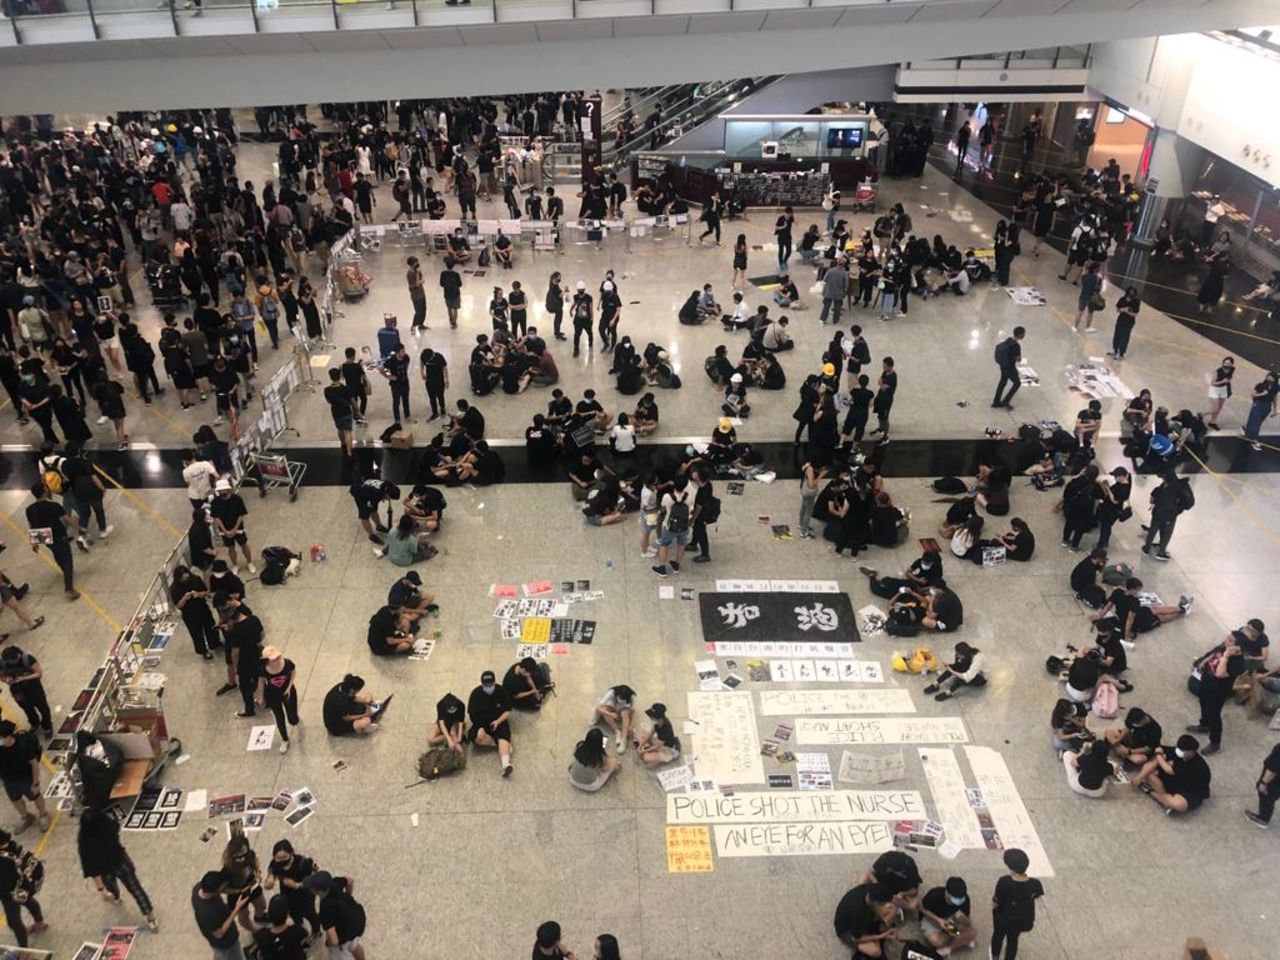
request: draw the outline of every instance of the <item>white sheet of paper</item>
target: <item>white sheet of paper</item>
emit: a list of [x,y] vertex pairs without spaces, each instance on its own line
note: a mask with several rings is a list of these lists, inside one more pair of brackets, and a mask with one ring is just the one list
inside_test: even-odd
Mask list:
[[198,812],[202,811],[207,807],[208,795],[207,789],[198,789],[187,792],[185,800],[184,812]]
[[666,600],[674,599],[674,587],[670,585],[662,585],[658,587],[659,599]]
[[248,751],[262,751],[269,750],[273,745],[276,729],[275,724],[258,725],[251,728],[246,749]]

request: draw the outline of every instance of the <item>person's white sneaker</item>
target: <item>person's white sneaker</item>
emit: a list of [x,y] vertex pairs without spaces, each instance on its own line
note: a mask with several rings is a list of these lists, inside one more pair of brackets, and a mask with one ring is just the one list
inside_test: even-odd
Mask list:
[[251,575],[253,574],[257,574],[258,570],[254,563],[251,560],[248,564],[248,571]]
[[97,417],[96,424],[104,424],[108,421],[108,417],[104,415]]
[[282,742],[279,748],[279,753],[284,754],[288,753],[290,745],[290,742],[286,740]]
[[100,531],[98,539],[103,540],[107,539],[114,530],[114,526],[109,524],[106,528]]
[[617,753],[620,755],[625,753],[627,748],[627,742],[625,738],[619,737],[618,740]]

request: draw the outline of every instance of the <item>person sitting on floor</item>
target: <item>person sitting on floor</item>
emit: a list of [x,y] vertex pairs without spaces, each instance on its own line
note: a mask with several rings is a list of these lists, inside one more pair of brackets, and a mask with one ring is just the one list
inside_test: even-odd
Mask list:
[[465,752],[465,705],[460,698],[450,692],[436,703],[436,719],[428,729],[427,740],[427,747],[446,746],[461,757]]
[[678,312],[678,323],[685,325],[701,325],[707,318],[707,314],[703,312],[700,306],[701,300],[699,292],[695,290],[690,295]]
[[772,295],[775,303],[784,308],[802,309],[799,299],[799,293],[796,285],[786,273],[779,277],[779,285]]
[[718,319],[723,315],[723,310],[714,297],[712,284],[704,284],[699,300],[699,310],[702,314],[704,319]]
[[948,700],[963,686],[978,688],[985,686],[987,681],[983,672],[984,661],[980,650],[964,642],[958,642],[954,648],[954,660],[945,667],[935,681],[924,688],[924,694],[933,694],[935,700],[940,702]]
[[676,762],[681,758],[681,743],[668,716],[665,704],[658,702],[651,705],[645,712],[652,724],[650,729],[642,733],[636,733],[635,738],[636,755],[640,761],[647,766],[654,766]]
[[583,517],[588,524],[594,526],[612,525],[621,522],[625,519],[617,488],[616,481],[604,483],[589,490],[586,500],[582,508]]
[[747,419],[750,415],[750,405],[747,401],[747,392],[742,373],[736,372],[731,375],[729,384],[725,389],[722,410],[726,416]]
[[942,559],[938,550],[932,549],[926,551],[905,570],[902,578],[880,578],[877,570],[867,567],[860,567],[859,571],[868,577],[871,592],[876,596],[887,599],[895,596],[904,588],[911,590],[922,591],[930,587],[944,584]]
[[1114,776],[1114,770],[1108,758],[1112,748],[1106,739],[1093,741],[1078,752],[1067,751],[1063,753],[1062,759],[1069,788],[1075,793],[1092,798],[1100,798],[1105,795],[1108,784]]
[[591,724],[603,723],[617,739],[617,753],[624,753],[630,738],[634,720],[635,691],[627,684],[619,684],[609,687],[593,709],[591,720]]
[[1112,752],[1126,764],[1140,767],[1153,758],[1155,749],[1160,746],[1162,735],[1162,728],[1154,718],[1139,707],[1133,707],[1125,715],[1123,729],[1108,730],[1105,735],[1112,748]]
[[1094,734],[1086,727],[1089,708],[1087,704],[1066,698],[1059,698],[1051,714],[1052,745],[1059,753],[1078,751],[1094,739]]
[[1119,683],[1115,678],[1103,672],[1100,652],[1096,649],[1089,649],[1084,655],[1075,657],[1067,668],[1065,682],[1065,693],[1069,699],[1082,703],[1092,703],[1099,685],[1112,685],[1119,691]]
[[921,932],[930,946],[943,957],[960,950],[966,950],[974,944],[977,934],[971,922],[972,905],[965,881],[959,877],[949,877],[944,886],[935,887],[928,891],[921,900],[920,919]]
[[1162,747],[1155,748],[1152,759],[1146,763],[1130,783],[1132,787],[1150,796],[1165,809],[1166,814],[1180,814],[1195,811],[1211,794],[1211,772],[1207,763],[1199,753],[1200,742],[1192,735],[1184,734],[1178,740],[1172,756]]
[[549,664],[539,664],[533,657],[525,657],[508,668],[503,678],[502,685],[512,707],[519,710],[531,712],[540,710],[546,697],[555,691],[555,683],[551,681]]
[[638,437],[648,436],[657,430],[659,422],[659,413],[654,394],[647,391],[639,400],[631,418],[634,431]]
[[480,685],[474,688],[468,699],[467,712],[472,722],[468,734],[471,742],[480,747],[496,747],[499,754],[502,778],[509,777],[513,771],[510,720],[511,705],[504,689],[498,686],[493,671],[486,670],[482,672]]
[[1142,580],[1130,577],[1121,588],[1115,589],[1108,598],[1106,604],[1096,613],[1091,615],[1092,620],[1097,621],[1106,618],[1113,610],[1121,625],[1123,639],[1132,641],[1137,634],[1153,630],[1165,623],[1187,615],[1193,604],[1193,597],[1181,596],[1177,606],[1153,604],[1149,606],[1141,603],[1139,595],[1143,589]]
[[914,859],[904,851],[894,849],[881,854],[863,876],[860,882],[865,884],[874,883],[883,886],[895,907],[904,912],[916,912],[920,904],[920,886],[923,880]]
[[385,554],[392,563],[399,566],[408,566],[429,560],[438,553],[438,549],[430,543],[427,534],[416,532],[414,518],[407,514],[402,514],[397,524],[396,530],[388,536],[386,543],[379,555]]
[[415,484],[402,503],[403,515],[411,518],[415,529],[428,533],[434,533],[439,529],[443,511],[447,505],[444,497],[438,488],[425,484]]
[[619,769],[619,758],[607,754],[604,732],[598,727],[589,728],[583,738],[576,746],[568,770],[570,784],[576,789],[591,793],[598,792]]
[[969,520],[978,515],[976,509],[976,498],[972,496],[966,496],[953,501],[948,509],[945,519],[939,528],[939,536],[949,539]]
[[955,529],[949,543],[950,552],[958,558],[972,560],[978,563],[982,563],[982,544],[981,535],[985,522],[984,518],[975,515],[969,518]]
[[1035,548],[1035,538],[1026,521],[1019,517],[1015,517],[1010,521],[1011,531],[1003,535],[999,539],[1006,549],[1006,559],[1021,562],[1030,560]]
[[328,691],[323,701],[322,710],[324,726],[331,735],[370,734],[378,729],[380,721],[394,694],[379,702],[375,702],[372,696],[366,689],[364,678],[348,673],[342,680]]
[[766,329],[760,341],[763,348],[770,353],[787,351],[794,348],[794,343],[789,334],[789,318],[784,315],[778,318],[777,322],[770,324]]
[[704,364],[704,370],[711,381],[718,386],[724,387],[728,385],[731,377],[735,374],[735,368],[727,356],[727,346],[721,344],[716,347],[712,356],[707,358]]
[[371,618],[368,623],[367,642],[371,652],[377,656],[406,655],[412,652],[414,639],[410,631],[412,625],[408,616],[388,605],[383,605]]
[[1070,576],[1070,585],[1077,599],[1093,610],[1100,610],[1107,602],[1107,591],[1103,582],[1103,575],[1107,562],[1107,551],[1103,549],[1095,549],[1075,565]]
[[888,622],[885,627],[886,633],[893,636],[915,636],[921,629],[942,632],[953,632],[963,623],[963,606],[957,595],[945,587],[934,586],[921,593],[905,590],[899,592],[890,605]]

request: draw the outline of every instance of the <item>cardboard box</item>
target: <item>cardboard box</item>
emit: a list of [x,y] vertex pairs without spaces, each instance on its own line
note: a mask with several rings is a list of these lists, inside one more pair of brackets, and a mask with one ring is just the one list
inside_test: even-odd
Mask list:
[[414,436],[411,430],[401,430],[392,434],[391,439],[391,447],[399,449],[412,449],[414,445]]

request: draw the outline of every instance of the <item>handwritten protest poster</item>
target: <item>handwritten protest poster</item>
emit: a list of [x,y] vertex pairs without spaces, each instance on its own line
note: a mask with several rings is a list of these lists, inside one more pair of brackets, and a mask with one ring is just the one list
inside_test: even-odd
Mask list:
[[668,869],[669,873],[706,873],[714,871],[709,828],[705,826],[666,826],[666,845]]
[[717,795],[669,794],[667,798],[667,823],[674,825],[713,823],[819,822],[918,819],[928,817],[922,795],[916,791],[861,791],[839,790],[811,792],[775,790],[770,792],[736,792],[731,796]]
[[894,713],[915,713],[909,690],[890,688],[883,689],[764,690],[759,693],[762,716],[869,714]]
[[698,732],[691,737],[699,777],[711,779],[722,785],[764,783],[764,775],[752,693],[745,692],[689,692],[687,696],[689,718],[698,724]]
[[812,823],[787,823],[734,825],[718,825],[714,827],[717,851],[720,857],[788,856],[802,855],[865,854],[885,852],[893,847],[892,824],[885,822],[858,822]]
[[891,718],[828,717],[799,717],[796,722],[796,742],[801,745],[844,744],[908,744],[931,743],[964,743],[968,740],[963,721],[956,717]]

